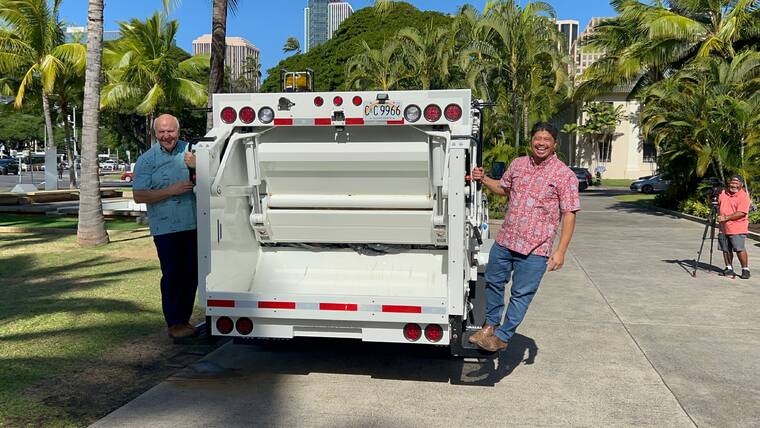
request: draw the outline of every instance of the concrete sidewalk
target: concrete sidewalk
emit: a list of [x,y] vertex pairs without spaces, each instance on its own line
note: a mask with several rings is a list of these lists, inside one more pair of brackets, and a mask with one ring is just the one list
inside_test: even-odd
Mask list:
[[[507,350],[499,357],[498,366],[467,363],[447,357],[447,351],[416,346],[394,346],[346,341],[302,340],[258,346],[224,345],[199,364],[152,389],[100,421],[94,426],[332,426],[556,426],[760,426],[760,268],[751,280],[729,279],[699,271],[696,278],[689,276],[691,261],[696,255],[703,229],[702,225],[624,204],[599,191],[583,194],[583,208],[568,259],[562,271],[547,274],[527,318]],[[759,243],[748,240],[751,263],[760,257]]]

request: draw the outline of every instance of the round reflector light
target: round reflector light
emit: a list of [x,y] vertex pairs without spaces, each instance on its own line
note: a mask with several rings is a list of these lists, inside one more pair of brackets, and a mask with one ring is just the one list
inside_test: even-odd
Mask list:
[[239,112],[239,116],[240,120],[244,123],[249,124],[253,122],[256,116],[256,114],[253,108],[247,106],[242,108]]
[[417,324],[413,323],[409,323],[404,326],[403,331],[404,337],[409,341],[413,342],[419,340],[422,334],[422,328]]
[[441,111],[440,107],[434,104],[430,104],[425,108],[424,112],[424,116],[427,121],[431,122],[435,122],[439,120],[441,116]]
[[446,119],[452,122],[456,121],[460,119],[462,115],[462,110],[460,106],[456,104],[449,104],[444,111],[444,115]]
[[334,105],[336,106],[340,106],[343,104],[343,100],[342,97],[339,96],[335,96],[333,100]]
[[233,324],[232,320],[228,317],[219,317],[216,322],[216,326],[219,333],[224,334],[229,334],[233,328]]
[[223,108],[221,112],[221,119],[224,123],[228,124],[232,123],[236,120],[237,116],[237,114],[234,108],[228,106],[228,107]]
[[413,123],[419,120],[421,116],[421,111],[418,105],[410,105],[405,108],[404,113],[404,117],[407,122]]
[[324,103],[324,99],[320,96],[318,96],[314,98],[314,105],[318,107],[321,107]]
[[443,335],[443,330],[441,326],[435,324],[431,324],[425,327],[425,336],[428,341],[433,342],[438,342],[442,339]]
[[362,98],[358,96],[354,96],[352,99],[352,101],[353,105],[358,106],[362,104]]
[[243,317],[238,319],[235,324],[235,327],[238,333],[242,335],[247,335],[251,333],[253,329],[253,325],[252,321],[248,318]]
[[259,110],[258,115],[259,119],[262,123],[267,124],[272,122],[274,118],[274,112],[272,108],[268,107],[263,107]]

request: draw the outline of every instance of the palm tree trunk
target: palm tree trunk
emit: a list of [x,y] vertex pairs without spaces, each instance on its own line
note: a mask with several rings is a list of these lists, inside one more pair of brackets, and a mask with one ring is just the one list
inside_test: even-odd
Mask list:
[[520,144],[520,124],[519,126],[520,118],[517,103],[516,83],[513,79],[512,88],[512,108],[513,124],[515,135],[515,140],[514,142],[515,148],[518,148]]
[[56,146],[54,140],[53,128],[48,95],[44,88],[42,91],[42,101],[46,132],[47,136],[45,148],[45,190],[57,190],[57,163],[56,165],[57,156],[55,150]]
[[208,89],[208,96],[207,131],[213,127],[213,113],[211,109],[213,105],[213,94],[222,92],[224,80],[224,69],[226,42],[227,0],[213,0],[212,27],[212,37],[210,67],[210,73]]
[[[64,141],[69,143],[65,144],[66,156],[68,160],[70,165],[69,172],[69,189],[75,189],[76,185],[75,166],[73,165],[72,148],[71,148],[74,143],[71,137],[71,133],[69,129],[68,124],[63,126],[64,137]],[[59,101],[59,106],[62,112],[66,112],[69,111],[69,107],[68,102]]]
[[80,199],[77,241],[80,245],[90,246],[109,243],[109,237],[106,231],[102,209],[98,171],[97,150],[99,118],[100,84],[102,56],[103,14],[104,0],[89,0],[88,7],[88,35],[83,110],[82,117],[82,155]]

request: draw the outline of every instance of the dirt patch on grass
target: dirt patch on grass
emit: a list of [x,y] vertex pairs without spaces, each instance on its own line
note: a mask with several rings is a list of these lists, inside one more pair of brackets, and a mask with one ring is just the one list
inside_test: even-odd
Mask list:
[[71,421],[75,426],[87,426],[127,403],[188,365],[197,361],[217,346],[200,338],[192,339],[181,345],[174,344],[163,330],[152,335],[132,340],[96,359],[79,363],[70,368],[65,374],[49,378],[34,385],[23,392],[25,397],[44,406],[50,412],[44,415],[29,415],[27,420],[7,421],[12,426],[49,426],[52,421],[57,425],[63,420]]

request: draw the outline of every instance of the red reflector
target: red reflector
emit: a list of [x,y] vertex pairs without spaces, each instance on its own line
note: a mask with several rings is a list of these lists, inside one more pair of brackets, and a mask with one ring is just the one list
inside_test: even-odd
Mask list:
[[421,313],[423,309],[419,306],[414,306],[392,305],[382,305],[382,312],[408,313]]
[[314,120],[314,124],[317,125],[331,125],[332,122],[330,118],[315,118]]
[[352,103],[356,106],[358,106],[362,104],[362,98],[358,96],[354,96],[352,100]]
[[258,308],[263,309],[296,309],[296,302],[290,302],[268,301],[258,301]]
[[419,340],[422,334],[422,329],[418,324],[410,323],[404,326],[403,331],[404,337],[408,340],[413,342]]
[[240,318],[235,322],[235,327],[238,333],[243,335],[247,335],[251,333],[253,329],[253,325],[252,321],[248,318]]
[[434,122],[439,120],[441,116],[441,111],[440,107],[434,104],[429,104],[424,110],[424,116],[426,120],[430,122]]
[[348,125],[364,125],[364,119],[362,118],[346,118],[345,120],[345,124]]
[[333,303],[319,303],[319,310],[342,311],[358,311],[358,304]]
[[335,96],[333,100],[333,102],[335,106],[341,106],[343,102],[343,101],[342,97],[338,96]]
[[443,336],[443,328],[435,324],[431,324],[425,327],[425,336],[429,342],[437,342],[441,340]]
[[403,125],[404,123],[404,119],[399,119],[401,120],[391,120],[387,121],[387,124],[390,125]]
[[256,114],[253,108],[249,107],[246,106],[241,109],[239,113],[239,117],[242,122],[248,124],[254,121]]
[[234,108],[230,107],[226,107],[222,109],[221,114],[220,116],[223,122],[228,124],[233,123],[236,119],[237,118],[237,114]]
[[459,120],[462,115],[462,111],[461,107],[455,104],[449,104],[444,111],[444,115],[446,119],[453,122]]
[[231,319],[228,317],[221,317],[217,319],[216,324],[217,330],[222,334],[228,334],[232,331],[233,327],[233,323]]
[[210,307],[235,307],[235,301],[233,300],[207,299],[207,306]]
[[275,118],[274,121],[274,125],[293,125],[293,119],[291,118]]
[[318,107],[320,107],[324,104],[324,100],[322,97],[318,96],[314,98],[314,105]]

